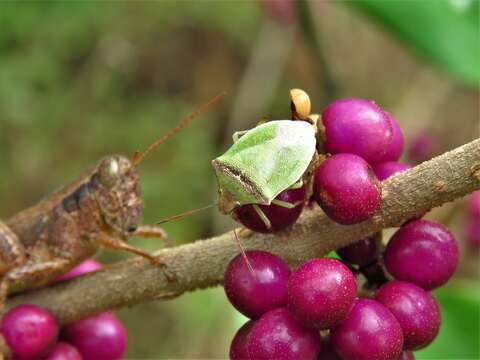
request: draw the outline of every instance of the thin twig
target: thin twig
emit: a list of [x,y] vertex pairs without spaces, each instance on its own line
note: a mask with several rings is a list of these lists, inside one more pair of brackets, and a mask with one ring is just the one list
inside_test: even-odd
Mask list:
[[[275,235],[254,234],[241,240],[246,248],[270,251],[282,257],[293,267],[310,258],[322,256],[330,251],[352,243],[375,233],[384,228],[398,226],[412,217],[472,192],[480,187],[480,138],[395,176],[382,183],[382,204],[377,214],[371,219],[362,223],[348,226],[337,224],[324,215],[320,209],[306,210],[298,222],[288,231]],[[34,303],[49,309],[62,325],[108,309],[118,308],[156,299],[169,299],[180,295],[185,292],[221,284],[226,264],[239,253],[231,232],[216,237],[173,248],[163,250],[157,253],[167,265],[167,270],[176,278],[169,282],[164,275],[164,269],[154,266],[142,259],[136,258],[118,263],[96,273],[32,292],[17,295],[7,301],[7,309],[19,303]]]

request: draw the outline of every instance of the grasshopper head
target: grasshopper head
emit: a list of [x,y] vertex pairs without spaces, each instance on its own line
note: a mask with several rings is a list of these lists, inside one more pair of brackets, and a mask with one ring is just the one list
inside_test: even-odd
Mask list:
[[142,221],[143,211],[143,201],[141,197],[141,193],[138,174],[135,167],[128,158],[120,155],[115,155],[104,158],[99,164],[93,175],[91,180],[96,190],[96,198],[106,225],[113,232],[124,237],[135,231]]

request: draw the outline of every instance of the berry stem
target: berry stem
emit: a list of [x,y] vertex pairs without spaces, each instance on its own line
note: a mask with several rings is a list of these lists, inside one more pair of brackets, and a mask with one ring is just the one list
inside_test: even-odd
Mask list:
[[[325,255],[330,251],[349,245],[374,234],[388,227],[398,226],[414,216],[461,197],[480,188],[480,138],[473,141],[382,182],[382,202],[379,210],[373,218],[358,224],[346,226],[338,224],[331,220],[317,208],[305,212],[291,229],[276,235],[255,233],[241,240],[249,250],[265,250],[279,256],[293,267],[308,259]],[[220,285],[227,264],[239,252],[230,232],[213,238],[159,251],[155,255],[161,259],[169,272],[174,274],[174,279],[169,281],[164,274],[165,269],[138,258],[117,263],[100,272],[84,277],[13,297],[7,301],[6,309],[21,303],[37,304],[51,311],[61,325],[110,309],[118,308],[156,299],[171,299],[185,292]]]

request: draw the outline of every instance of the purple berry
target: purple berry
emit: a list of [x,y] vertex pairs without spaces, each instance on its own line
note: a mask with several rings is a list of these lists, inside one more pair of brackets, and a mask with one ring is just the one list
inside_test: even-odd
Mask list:
[[291,276],[288,283],[288,295],[287,302],[289,310],[303,326],[324,329],[328,329],[339,325],[345,318],[355,300],[356,294],[356,283],[355,278],[350,270],[344,264],[337,260],[325,258],[323,259],[314,259],[307,262],[300,266]]
[[230,360],[247,360],[249,359],[247,347],[247,340],[250,332],[252,328],[255,323],[255,321],[250,320],[243,325],[237,332],[232,340],[230,347],[229,356]]
[[275,204],[267,205],[258,205],[270,222],[270,228],[256,211],[252,204],[244,205],[236,209],[234,214],[235,218],[239,221],[246,227],[256,232],[265,233],[273,233],[284,229],[291,225],[297,220],[301,213],[306,199],[306,193],[304,188],[300,188],[296,189],[288,189],[279,194],[275,199],[292,204],[299,204],[292,208],[283,207]]
[[314,193],[316,201],[320,205],[327,215],[340,224],[354,224],[368,219],[372,217],[378,209],[381,201],[381,187],[371,168],[367,162],[360,157],[352,154],[338,154],[332,156],[323,162],[316,171],[314,182]]
[[401,281],[392,281],[382,286],[378,291],[376,295],[376,299],[390,310],[396,318],[402,327],[404,338],[404,349],[411,350],[417,350],[426,346],[432,342],[438,333],[441,323],[441,316],[439,307],[435,299],[427,292],[421,288],[413,284]]
[[281,24],[285,24],[287,25],[291,23],[295,20],[296,15],[295,6],[295,0],[274,0],[276,1],[268,0],[257,0],[261,8],[265,13],[265,14]]
[[107,312],[92,316],[69,325],[65,327],[62,331],[63,338],[77,348],[81,354],[84,360],[116,360],[121,359],[125,352],[127,343],[127,333],[122,323],[116,317],[113,313]]
[[408,148],[408,157],[411,162],[416,163],[420,163],[430,159],[437,152],[438,146],[438,141],[431,134],[426,131],[423,131],[413,138]]
[[283,359],[293,360],[297,359],[301,360],[316,359],[320,349],[320,339],[319,335],[316,331],[307,329],[300,325],[289,312],[286,308],[279,308],[270,311],[262,316],[251,329],[247,342],[248,353],[251,359],[259,360],[268,359],[285,360]]
[[432,290],[442,285],[448,281],[453,274],[457,266],[459,258],[459,251],[457,243],[452,234],[443,225],[433,222],[425,220],[414,220],[401,227],[392,237],[387,246],[384,256],[385,265],[389,273],[397,279],[413,283],[421,287],[426,290]]
[[69,280],[75,277],[80,276],[84,274],[98,270],[102,268],[102,264],[92,259],[89,259],[81,263],[57,279],[57,281],[62,281]]
[[326,140],[325,144],[327,151],[333,154],[344,153],[350,153],[360,156],[370,163],[374,163],[382,160],[386,154],[390,146],[392,139],[392,125],[389,117],[378,105],[371,101],[355,98],[336,100],[328,106],[322,114],[322,119],[325,129]]
[[372,263],[376,260],[378,256],[380,251],[378,242],[375,236],[373,236],[357,242],[351,245],[341,248],[337,250],[337,254],[341,257],[341,259],[351,264],[362,266],[368,265]]
[[35,305],[27,304],[23,304],[15,307],[8,311],[3,317],[0,326],[0,331],[13,354],[13,359],[20,360],[37,359],[47,354],[56,341],[58,334],[58,326],[53,316],[46,310]]
[[398,360],[415,360],[415,358],[414,354],[410,351],[403,351]]
[[389,145],[385,154],[381,158],[376,161],[381,162],[398,161],[403,151],[404,145],[404,136],[402,131],[397,121],[392,115],[387,112],[384,113],[388,116],[392,126],[392,139]]
[[402,351],[403,339],[403,334],[400,325],[392,313],[384,306],[376,301],[368,299],[357,299],[352,308],[345,321],[331,332],[331,341],[340,357],[344,359],[369,360],[396,360],[400,355]]
[[480,222],[480,191],[476,191],[467,197],[467,212],[469,217],[478,222]]
[[480,248],[480,221],[478,220],[473,220],[469,219],[465,225],[464,223],[464,234],[468,244],[469,245],[473,248]]
[[378,179],[381,181],[385,180],[394,174],[403,172],[411,168],[411,166],[407,164],[391,161],[387,161],[389,162],[384,162],[373,165],[373,170]]
[[268,311],[285,305],[287,296],[287,284],[290,274],[290,270],[288,266],[283,260],[276,256],[267,252],[259,251],[247,251],[245,253],[254,273],[252,274],[246,263],[244,258],[240,255],[236,256],[228,265],[224,276],[224,289],[229,300],[238,311],[250,318],[254,319],[258,318]]
[[73,346],[67,343],[63,342],[58,342],[48,355],[45,360],[83,360],[82,356],[77,349]]

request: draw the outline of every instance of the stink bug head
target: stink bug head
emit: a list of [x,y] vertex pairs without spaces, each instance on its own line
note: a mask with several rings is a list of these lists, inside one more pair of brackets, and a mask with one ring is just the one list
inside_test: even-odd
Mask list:
[[91,179],[91,184],[96,190],[95,194],[104,222],[111,232],[115,233],[124,237],[135,231],[142,221],[143,211],[144,207],[140,188],[139,177],[133,164],[127,157],[120,155],[115,155],[104,158],[99,164]]

